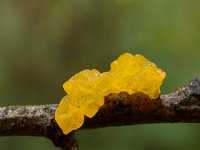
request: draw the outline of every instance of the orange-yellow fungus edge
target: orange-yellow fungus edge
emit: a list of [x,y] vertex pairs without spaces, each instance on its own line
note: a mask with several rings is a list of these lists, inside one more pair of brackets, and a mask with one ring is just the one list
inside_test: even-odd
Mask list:
[[99,109],[104,103],[104,96],[105,96],[111,93],[115,93],[126,92],[130,94],[141,92],[147,95],[152,99],[158,98],[160,94],[160,88],[166,75],[167,74],[157,67],[156,64],[152,63],[143,56],[139,54],[133,55],[128,53],[124,53],[116,60],[111,63],[110,71],[101,73],[97,70],[85,70],[78,73],[64,83],[63,87],[67,94],[61,101],[56,111],[55,115],[55,119],[57,123],[62,130],[64,134],[67,134],[74,130],[78,129],[83,125],[84,121],[84,116],[91,118],[97,113]]

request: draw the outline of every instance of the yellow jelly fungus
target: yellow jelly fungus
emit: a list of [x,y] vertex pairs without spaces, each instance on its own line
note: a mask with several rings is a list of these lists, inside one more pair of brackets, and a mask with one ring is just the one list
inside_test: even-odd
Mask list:
[[85,70],[78,73],[66,82],[65,82],[63,86],[67,94],[61,101],[56,111],[55,119],[65,135],[74,130],[78,129],[83,125],[84,121],[84,115],[91,118],[97,113],[99,109],[104,103],[104,97],[111,93],[115,93],[126,92],[130,94],[141,92],[147,95],[152,99],[158,98],[160,94],[160,88],[166,75],[167,74],[160,69],[153,63],[149,61],[144,57],[140,54],[134,55],[127,53],[120,56],[117,60],[111,63],[111,68],[109,72],[100,73],[98,70]]

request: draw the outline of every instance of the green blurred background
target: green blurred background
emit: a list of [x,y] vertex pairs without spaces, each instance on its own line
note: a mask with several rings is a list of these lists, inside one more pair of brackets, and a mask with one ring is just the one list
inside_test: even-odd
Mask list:
[[[24,0],[0,0],[0,106],[14,105],[58,103],[65,94],[62,88],[62,84],[72,75],[86,68],[90,69],[95,68],[101,71],[108,70],[110,62],[117,58],[121,53],[128,52],[135,54],[139,53],[145,56],[167,72],[167,77],[162,89],[163,94],[169,92],[186,83],[200,74],[199,62],[200,50],[200,1],[194,0],[175,0],[171,1],[163,0],[111,0],[107,1],[99,0],[34,0],[30,1]],[[200,149],[200,125],[196,124],[157,124],[155,125],[140,125],[125,127],[108,128],[84,131],[78,131],[76,135],[81,150],[153,150]],[[0,137],[0,150],[7,150],[13,149],[17,150],[54,150],[56,149],[51,142],[44,138],[32,137]]]

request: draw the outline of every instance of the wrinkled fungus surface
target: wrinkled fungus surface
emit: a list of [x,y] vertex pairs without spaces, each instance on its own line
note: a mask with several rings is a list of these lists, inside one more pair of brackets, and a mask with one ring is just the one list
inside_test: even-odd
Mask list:
[[159,97],[160,93],[160,88],[166,75],[166,74],[153,63],[148,60],[140,54],[134,55],[127,53],[120,56],[117,60],[111,63],[110,71],[102,73],[95,69],[91,70],[85,70],[78,73],[64,83],[63,87],[67,94],[61,101],[56,111],[55,119],[65,135],[70,132],[79,128],[83,125],[84,121],[84,115],[91,118],[97,113],[99,109],[104,103],[104,97],[111,93],[116,93],[125,92],[131,95],[131,94],[139,92],[148,95],[151,99],[155,99]]

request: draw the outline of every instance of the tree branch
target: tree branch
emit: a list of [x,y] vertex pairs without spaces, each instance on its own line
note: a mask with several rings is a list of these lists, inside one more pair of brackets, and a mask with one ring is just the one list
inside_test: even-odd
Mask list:
[[[105,97],[105,103],[94,117],[90,119],[85,116],[85,124],[79,129],[88,129],[112,126],[132,125],[137,124],[154,123],[177,122],[182,122],[189,123],[193,122],[197,123],[200,122],[200,77],[190,82],[188,85],[166,95],[162,95],[157,99],[150,99],[148,96],[141,93],[137,93],[132,95],[128,95],[127,93],[111,94]],[[54,119],[55,111],[58,105],[56,104],[52,104],[50,105],[28,106],[16,106],[0,107],[0,136],[13,136],[17,135],[30,136],[41,136],[49,138],[55,145],[65,150],[77,150],[78,148],[77,144],[71,132],[69,135],[63,135],[61,130],[56,123]]]

